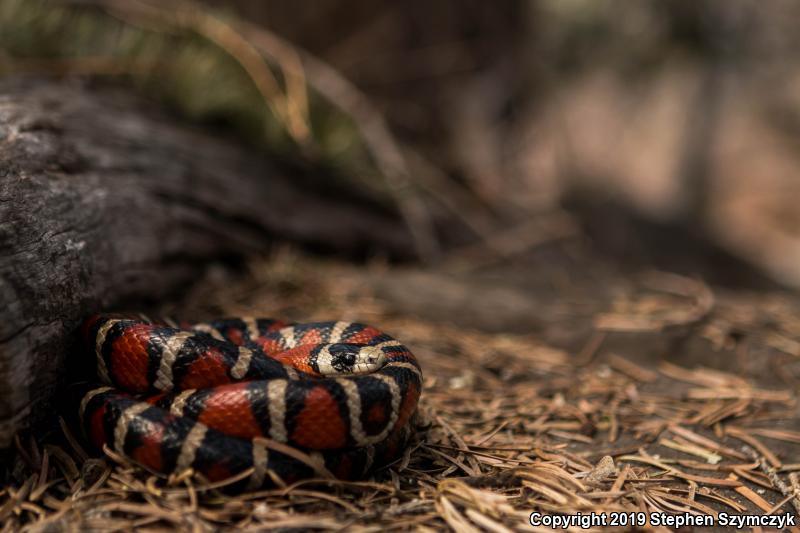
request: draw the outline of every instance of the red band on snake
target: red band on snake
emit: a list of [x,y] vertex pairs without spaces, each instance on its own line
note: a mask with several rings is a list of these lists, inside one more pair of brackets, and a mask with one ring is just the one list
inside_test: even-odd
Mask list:
[[252,470],[244,485],[253,488],[294,481],[325,473],[344,479],[355,479],[399,457],[408,440],[421,388],[422,375],[418,363],[409,350],[392,337],[370,326],[347,322],[288,323],[275,320],[239,318],[183,325],[109,316],[95,316],[86,321],[82,330],[88,354],[94,359],[101,386],[84,394],[79,414],[88,439],[98,448],[105,446],[152,471],[164,474],[180,473],[190,468],[214,482]]

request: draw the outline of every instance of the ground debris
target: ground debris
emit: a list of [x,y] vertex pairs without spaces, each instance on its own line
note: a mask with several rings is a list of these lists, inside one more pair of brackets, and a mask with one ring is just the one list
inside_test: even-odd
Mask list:
[[[404,458],[366,481],[311,480],[276,489],[230,496],[190,473],[164,480],[138,469],[121,457],[90,458],[68,426],[63,444],[18,440],[19,482],[0,490],[0,519],[4,530],[154,529],[177,528],[199,532],[231,527],[250,529],[277,528],[367,531],[391,530],[528,531],[530,513],[585,513],[605,511],[658,511],[703,514],[797,512],[800,433],[790,422],[798,411],[797,373],[773,388],[740,373],[670,362],[650,363],[594,346],[581,367],[573,364],[575,355],[530,335],[493,334],[391,312],[391,305],[372,296],[352,267],[306,261],[292,255],[273,258],[238,286],[224,278],[203,293],[204,308],[188,299],[188,306],[213,315],[262,315],[314,320],[334,316],[365,321],[399,336],[415,352],[426,373],[416,440]],[[718,297],[712,310],[703,304],[701,336],[713,332],[718,342],[723,327],[745,328]],[[800,333],[784,314],[779,336],[800,340]]]

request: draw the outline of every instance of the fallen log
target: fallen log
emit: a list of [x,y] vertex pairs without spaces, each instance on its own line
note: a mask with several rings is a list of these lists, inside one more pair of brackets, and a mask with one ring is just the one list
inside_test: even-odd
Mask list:
[[375,249],[390,255],[408,255],[412,249],[410,237],[397,216],[358,195],[315,192],[308,182],[230,141],[182,124],[140,99],[116,89],[92,87],[77,82],[34,79],[6,79],[0,82],[0,448],[8,447],[17,431],[51,418],[53,393],[64,379],[66,354],[82,316],[98,310],[161,301],[198,278],[209,261],[263,252],[278,239],[356,254]]

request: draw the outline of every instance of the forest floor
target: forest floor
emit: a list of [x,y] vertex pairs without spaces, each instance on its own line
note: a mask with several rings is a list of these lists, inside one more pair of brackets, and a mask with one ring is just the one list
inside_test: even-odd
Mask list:
[[530,531],[529,516],[532,511],[563,514],[626,511],[708,514],[800,513],[800,300],[788,293],[721,289],[684,276],[660,272],[629,273],[595,261],[591,269],[542,254],[503,265],[435,271],[373,263],[363,266],[303,256],[287,249],[253,262],[241,273],[216,268],[181,301],[160,311],[198,319],[227,315],[280,317],[296,320],[336,319],[365,321],[401,339],[418,357],[425,375],[417,438],[402,460],[361,483],[320,480],[254,493],[229,495],[188,476],[160,480],[114,457],[89,457],[74,436],[44,444],[21,439],[16,474],[23,483],[0,491],[0,522],[5,530],[51,531],[179,528],[200,531],[231,527],[251,529],[386,531],[393,530]]

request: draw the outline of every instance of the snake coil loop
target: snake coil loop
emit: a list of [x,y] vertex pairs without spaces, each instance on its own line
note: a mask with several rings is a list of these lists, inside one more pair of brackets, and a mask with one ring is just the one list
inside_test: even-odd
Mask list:
[[98,314],[85,322],[82,331],[87,351],[95,361],[100,386],[85,392],[78,412],[88,439],[100,449],[105,445],[150,470],[161,474],[179,473],[190,468],[214,482],[253,469],[243,486],[253,488],[325,474],[350,480],[397,458],[409,439],[422,383],[421,369],[411,352],[395,339],[368,325],[346,322],[288,323],[272,319],[232,318],[194,324],[179,324]]

